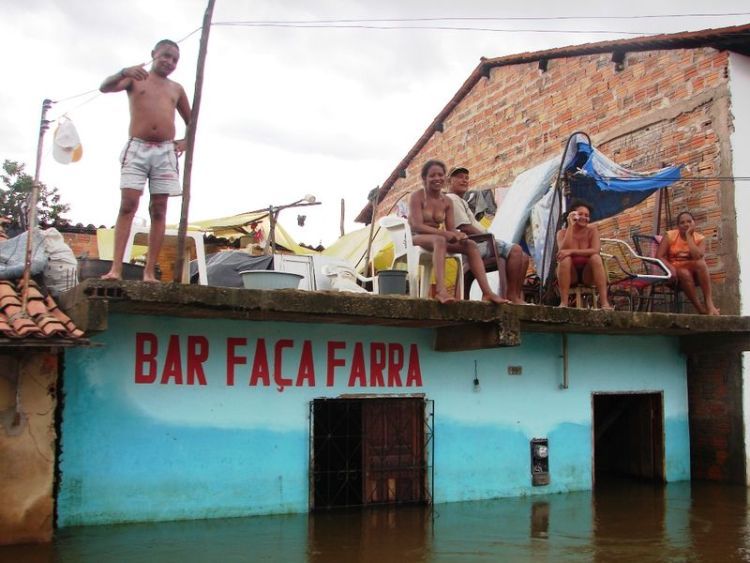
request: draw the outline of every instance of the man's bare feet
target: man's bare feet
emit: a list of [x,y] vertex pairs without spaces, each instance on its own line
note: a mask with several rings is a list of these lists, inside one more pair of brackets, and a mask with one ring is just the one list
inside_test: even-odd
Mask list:
[[600,309],[603,310],[610,311],[614,311],[614,307],[611,305],[607,303],[607,304],[601,306]]
[[99,278],[102,280],[112,280],[121,281],[121,275],[110,271],[106,274],[103,275]]
[[506,304],[511,303],[511,301],[500,296],[494,293],[489,293],[487,294],[483,294],[482,299],[484,301],[490,302],[498,304]]
[[707,311],[706,314],[710,316],[719,316],[720,314],[720,310],[711,304],[710,306],[706,306]]
[[522,298],[511,299],[511,303],[518,305],[527,305],[528,303]]
[[155,277],[151,276],[148,276],[144,275],[142,281],[149,283],[157,283],[161,280],[159,280]]
[[443,304],[447,303],[451,303],[456,301],[455,297],[452,296],[445,291],[441,291],[443,292],[437,292],[435,293],[435,297],[439,302]]

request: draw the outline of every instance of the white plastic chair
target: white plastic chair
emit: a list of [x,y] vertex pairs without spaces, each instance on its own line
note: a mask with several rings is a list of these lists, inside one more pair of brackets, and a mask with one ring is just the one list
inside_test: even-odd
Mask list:
[[[206,260],[203,236],[203,232],[187,231],[186,236],[185,258],[183,264],[182,283],[190,283],[189,269],[190,261],[190,253],[188,245],[189,241],[192,240],[196,250],[196,258],[198,267],[199,281],[199,285],[208,285],[207,280],[207,275]],[[147,245],[148,241],[148,235],[150,228],[147,226],[139,226],[133,225],[126,246],[124,254],[124,261],[129,262],[132,257],[132,249],[134,244],[142,244]],[[176,245],[178,232],[177,230],[166,229],[163,245],[173,244]]]
[[[379,225],[387,231],[390,236],[394,246],[394,258],[392,267],[399,263],[405,262],[407,267],[407,275],[410,297],[429,298],[430,284],[433,270],[432,257],[432,252],[413,244],[411,230],[406,219],[392,215],[383,217],[379,220]],[[463,262],[461,254],[449,253],[445,257],[457,260],[457,268],[456,295],[460,300],[463,296]],[[420,266],[422,271],[420,276]]]
[[370,292],[356,282],[358,281],[364,284],[370,282],[373,284],[373,292],[378,293],[378,282],[377,277],[365,277],[361,275],[351,266],[340,264],[324,264],[321,268],[321,273],[331,279],[331,290],[342,292],[367,293]]

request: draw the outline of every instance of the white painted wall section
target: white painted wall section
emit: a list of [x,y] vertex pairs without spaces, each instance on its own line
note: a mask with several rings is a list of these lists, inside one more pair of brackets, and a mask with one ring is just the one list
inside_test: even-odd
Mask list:
[[[735,178],[750,178],[750,58],[736,53],[730,53],[729,61],[731,108],[734,129],[731,135],[732,157],[732,173]],[[750,315],[750,251],[750,210],[750,181],[735,180],[735,205],[737,216],[737,227],[740,273],[740,285],[741,315]]]
[[[750,58],[736,53],[730,53],[729,62],[729,83],[734,130],[731,135],[732,157],[732,173],[735,178],[750,178]],[[750,315],[750,181],[735,180],[735,200],[738,249],[740,304],[740,311],[743,316]],[[747,458],[750,447],[750,353],[745,352],[742,359],[743,368],[743,411],[746,460],[746,483],[750,485],[750,458]]]

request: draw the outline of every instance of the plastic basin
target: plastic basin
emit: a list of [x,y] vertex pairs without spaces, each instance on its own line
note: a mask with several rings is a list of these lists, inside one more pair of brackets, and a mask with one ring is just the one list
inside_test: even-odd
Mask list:
[[264,290],[283,289],[298,289],[300,281],[304,278],[301,274],[286,272],[266,270],[247,270],[238,272],[246,289],[260,289]]

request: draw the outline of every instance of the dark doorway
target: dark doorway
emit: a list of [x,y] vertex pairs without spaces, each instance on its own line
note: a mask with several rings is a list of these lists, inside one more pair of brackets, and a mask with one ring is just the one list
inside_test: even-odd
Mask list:
[[594,481],[598,486],[609,479],[633,478],[664,482],[664,443],[663,420],[663,397],[661,393],[593,394],[594,424]]
[[380,504],[415,503],[428,502],[430,498],[428,482],[431,478],[427,461],[427,448],[432,436],[431,409],[427,418],[426,404],[433,404],[421,398],[378,398],[374,399],[321,399],[311,402],[311,500],[313,509]]

